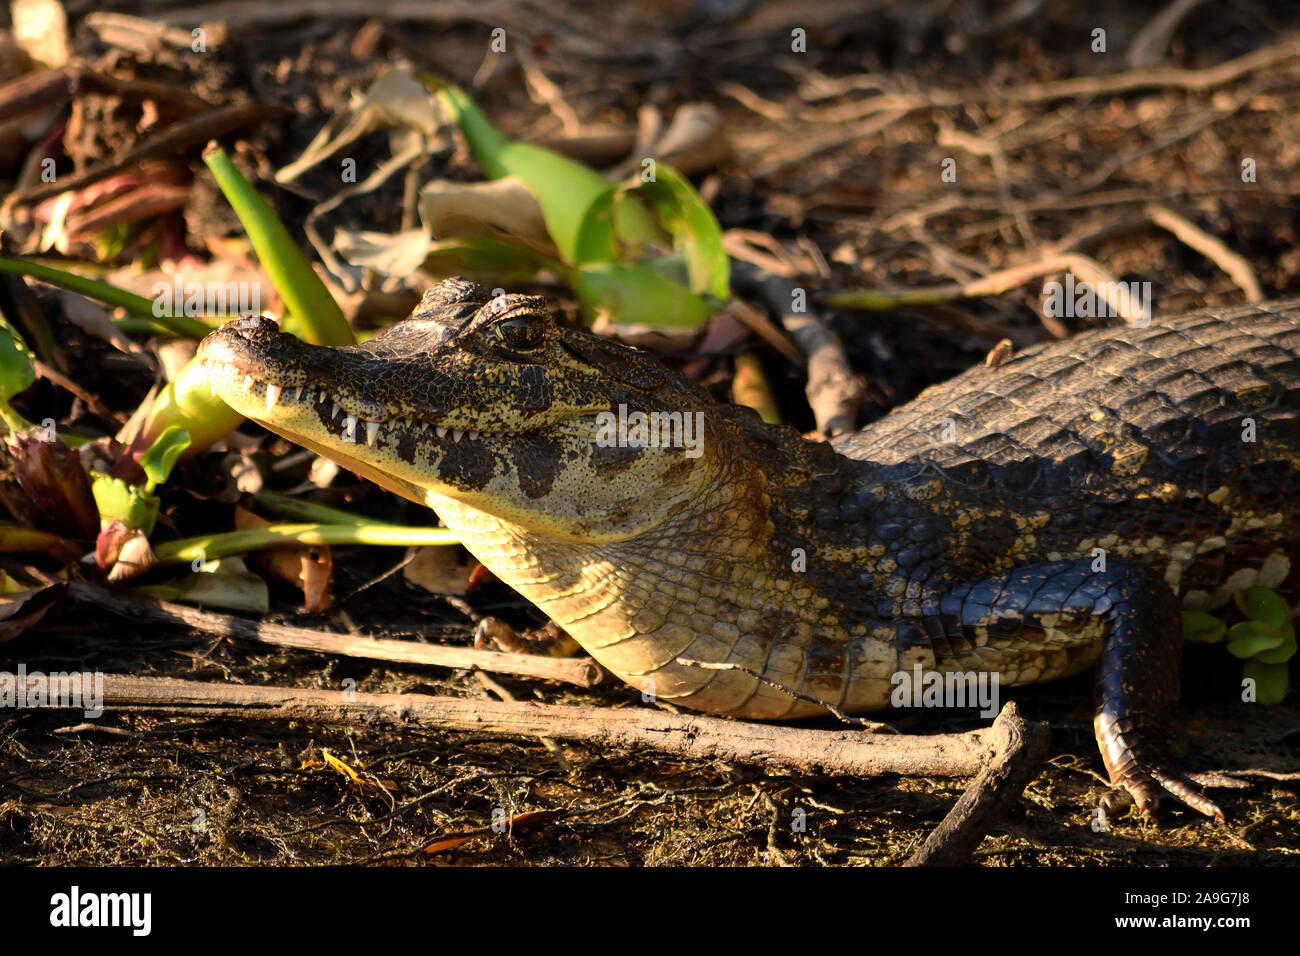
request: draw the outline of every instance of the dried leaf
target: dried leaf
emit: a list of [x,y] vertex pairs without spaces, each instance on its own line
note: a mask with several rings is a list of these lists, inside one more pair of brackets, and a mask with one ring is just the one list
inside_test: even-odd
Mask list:
[[16,638],[39,622],[49,610],[61,602],[66,592],[66,582],[55,582],[44,586],[6,593],[0,596],[0,643]]

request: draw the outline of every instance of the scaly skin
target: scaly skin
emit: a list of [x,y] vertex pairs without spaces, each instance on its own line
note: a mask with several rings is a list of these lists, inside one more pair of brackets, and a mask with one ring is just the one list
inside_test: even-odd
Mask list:
[[[430,291],[412,316],[362,345],[336,349],[305,345],[263,318],[243,317],[209,336],[200,347],[214,392],[245,416],[437,511],[484,565],[530,600],[617,676],[687,707],[744,717],[779,718],[825,713],[819,701],[853,713],[887,708],[899,672],[996,672],[1006,685],[1052,680],[1098,664],[1096,736],[1111,779],[1149,810],[1163,789],[1211,816],[1221,812],[1172,766],[1164,750],[1169,712],[1177,700],[1181,642],[1177,607],[1214,608],[1248,583],[1294,587],[1290,558],[1300,540],[1300,382],[1300,301],[1154,320],[1148,329],[1110,328],[1028,350],[997,368],[977,368],[933,389],[865,429],[827,445],[763,423],[750,410],[721,404],[642,353],[555,324],[538,298],[489,295],[471,283],[449,279]],[[604,447],[597,416],[624,403],[629,411],[702,413],[698,455],[683,447]]]

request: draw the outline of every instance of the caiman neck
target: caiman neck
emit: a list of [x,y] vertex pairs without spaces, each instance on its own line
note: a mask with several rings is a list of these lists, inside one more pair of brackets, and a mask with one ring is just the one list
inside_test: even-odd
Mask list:
[[[672,665],[677,656],[717,663],[748,643],[767,644],[777,635],[798,642],[811,642],[817,624],[835,616],[833,596],[849,586],[857,547],[828,545],[827,514],[838,515],[847,490],[858,486],[861,464],[839,455],[824,444],[805,441],[791,430],[763,426],[753,415],[726,411],[726,427],[714,439],[715,465],[703,486],[639,535],[595,544],[544,535],[480,512],[454,500],[431,495],[428,502],[486,567],[557,622],[605,666],[634,685],[653,675],[655,693],[664,697],[697,697],[687,703],[713,710],[720,701],[698,699],[700,694],[752,693],[752,677]],[[649,488],[638,508],[664,507]]]

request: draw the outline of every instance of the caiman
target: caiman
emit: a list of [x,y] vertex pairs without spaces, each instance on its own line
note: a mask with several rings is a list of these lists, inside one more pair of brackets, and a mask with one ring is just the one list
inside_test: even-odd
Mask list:
[[[1026,350],[997,367],[978,367],[930,389],[862,430],[825,444],[764,422],[748,408],[720,403],[643,352],[556,323],[539,297],[497,294],[455,278],[429,290],[411,316],[361,344],[337,349],[304,344],[264,317],[245,316],[212,333],[199,348],[214,393],[246,417],[436,512],[483,565],[533,603],[616,676],[678,704],[717,714],[769,719],[886,709],[899,674],[977,672],[1011,685],[1053,680],[1096,666],[1094,730],[1114,790],[1104,799],[1150,811],[1164,791],[1211,817],[1222,812],[1169,757],[1168,740],[1181,682],[1180,607],[1212,609],[1249,584],[1295,590],[1291,557],[1300,551],[1300,300],[1196,312],[1135,327],[1104,328]],[[661,441],[634,426],[611,441],[611,415],[633,425],[656,412]],[[693,445],[674,440],[675,413],[700,426]]]

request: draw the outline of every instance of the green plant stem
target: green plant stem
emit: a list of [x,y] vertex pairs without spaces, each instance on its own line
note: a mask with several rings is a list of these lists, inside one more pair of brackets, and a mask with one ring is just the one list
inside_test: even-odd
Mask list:
[[282,223],[262,197],[237,169],[223,149],[210,148],[203,157],[223,194],[239,218],[262,265],[286,305],[285,329],[313,344],[336,346],[353,344],[354,338],[340,308]]
[[339,509],[272,491],[264,490],[253,493],[253,498],[258,504],[275,513],[287,518],[326,524],[349,525],[347,524],[391,527],[403,527],[405,526],[382,522]]
[[214,559],[268,547],[316,545],[376,545],[405,546],[458,544],[460,539],[456,532],[445,528],[422,527],[412,528],[374,523],[362,524],[287,524],[180,539],[157,546],[154,551],[160,563],[186,563],[199,558]]
[[74,273],[37,263],[0,257],[0,272],[22,275],[82,294],[89,298],[123,309],[135,316],[146,318],[176,335],[201,339],[212,330],[210,326],[186,315],[160,316],[154,314],[152,300],[101,281],[84,277]]

